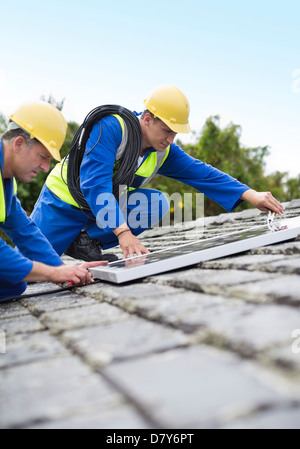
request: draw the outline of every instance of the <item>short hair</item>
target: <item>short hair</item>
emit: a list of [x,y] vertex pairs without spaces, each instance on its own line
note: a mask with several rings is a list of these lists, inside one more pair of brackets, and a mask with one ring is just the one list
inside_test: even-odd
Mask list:
[[154,115],[151,111],[147,110],[146,110],[142,113],[141,118],[142,119],[144,119],[146,115],[146,114],[150,114],[153,120],[156,121],[160,120],[161,121],[159,118]]
[[37,139],[33,138],[30,137],[29,133],[24,130],[23,129],[18,127],[14,127],[13,129],[9,129],[9,126],[8,129],[2,136],[2,140],[9,142],[17,138],[18,137],[23,137],[25,141],[27,146],[30,147],[39,142]]

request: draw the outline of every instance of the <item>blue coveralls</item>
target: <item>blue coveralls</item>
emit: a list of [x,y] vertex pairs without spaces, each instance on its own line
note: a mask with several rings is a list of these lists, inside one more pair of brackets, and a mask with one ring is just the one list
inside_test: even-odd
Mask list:
[[[13,179],[5,179],[4,183],[7,217],[4,224],[0,225],[1,228],[13,242],[19,250],[15,250],[0,238],[0,298],[5,298],[22,294],[28,285],[23,281],[31,271],[33,267],[33,261],[41,262],[51,266],[61,266],[63,263],[48,241],[31,219],[27,216],[14,192]],[[3,168],[3,150],[2,141],[0,141],[0,155],[1,165]]]
[[[44,186],[31,217],[51,243],[60,256],[64,252],[82,230],[86,230],[91,238],[96,238],[101,242],[104,250],[118,245],[118,240],[111,227],[106,227],[106,223],[101,223],[101,217],[96,224],[95,217],[99,218],[99,213],[104,206],[97,202],[98,195],[106,193],[112,194],[113,187],[112,182],[113,172],[117,151],[122,139],[122,132],[118,121],[115,117],[109,116],[101,120],[102,131],[100,140],[100,125],[96,124],[93,129],[88,140],[80,171],[81,190],[92,211],[91,213],[87,213],[62,201],[45,186]],[[240,196],[250,188],[228,175],[188,155],[178,145],[172,144],[169,155],[157,174],[177,180],[194,188],[218,203],[226,210],[231,211],[241,203]],[[144,207],[142,215],[146,218],[138,229],[132,229],[133,235],[138,235],[149,227],[155,224],[151,219],[151,212],[155,211],[155,215],[159,222],[169,209],[168,201],[162,193],[150,189],[140,188],[143,179],[136,175],[132,185],[136,190],[128,194],[128,204],[132,194],[141,192],[147,200],[144,205],[139,203],[139,209]],[[119,205],[116,201],[113,206],[116,210],[118,219],[115,228],[121,225],[136,206],[128,206],[125,212],[121,210]],[[150,153],[156,151],[152,148],[148,148],[143,160],[147,158]],[[157,205],[150,204],[154,197]]]

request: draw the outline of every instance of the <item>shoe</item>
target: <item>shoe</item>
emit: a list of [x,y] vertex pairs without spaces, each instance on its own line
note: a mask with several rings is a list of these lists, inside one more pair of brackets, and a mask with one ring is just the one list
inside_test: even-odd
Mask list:
[[113,254],[102,254],[102,248],[101,244],[98,239],[91,239],[86,232],[81,232],[78,236],[67,249],[64,254],[73,258],[83,260],[87,262],[100,261],[106,261],[111,262],[119,260],[117,256]]

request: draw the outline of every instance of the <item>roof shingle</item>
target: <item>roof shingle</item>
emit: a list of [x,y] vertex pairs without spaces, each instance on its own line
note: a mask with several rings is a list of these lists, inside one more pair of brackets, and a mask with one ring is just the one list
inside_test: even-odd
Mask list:
[[[0,355],[1,389],[0,428],[270,428],[300,428],[300,238],[292,241],[253,250],[243,254],[203,263],[190,268],[154,276],[122,286],[101,283],[59,294],[27,299],[0,307],[0,328],[6,334],[6,353]],[[143,234],[143,244],[152,251],[228,233],[265,223],[267,215],[255,210],[247,211],[205,218],[204,235],[202,228],[191,222],[182,229],[153,229]],[[285,218],[300,216],[300,199],[286,204]],[[49,284],[33,284],[28,291],[32,293],[55,287]]]

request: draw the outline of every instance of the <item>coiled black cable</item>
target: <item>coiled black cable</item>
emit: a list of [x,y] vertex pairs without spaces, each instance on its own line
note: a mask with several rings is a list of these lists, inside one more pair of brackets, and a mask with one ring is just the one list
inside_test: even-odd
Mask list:
[[119,186],[123,185],[128,187],[132,184],[137,166],[137,162],[141,152],[142,146],[142,133],[139,121],[135,114],[129,110],[121,106],[115,105],[103,105],[92,110],[87,116],[75,135],[72,142],[70,150],[62,166],[67,162],[67,180],[64,180],[68,186],[70,192],[72,196],[81,209],[90,212],[91,209],[84,197],[80,187],[80,166],[86,149],[86,145],[94,125],[106,116],[116,114],[120,116],[124,121],[127,127],[128,133],[128,140],[124,151],[115,168],[113,176],[113,193],[117,200],[119,200]]

